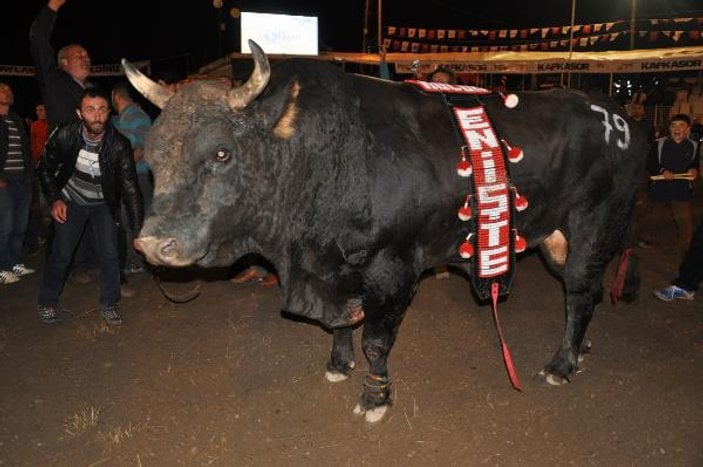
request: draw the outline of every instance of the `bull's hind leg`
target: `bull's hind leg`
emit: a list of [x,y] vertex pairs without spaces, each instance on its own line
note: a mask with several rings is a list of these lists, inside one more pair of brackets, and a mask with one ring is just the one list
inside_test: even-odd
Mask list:
[[608,226],[610,230],[583,233],[583,229],[574,228],[574,232],[580,232],[569,239],[569,253],[560,258],[555,252],[554,245],[544,244],[542,250],[550,256],[554,270],[563,280],[566,297],[566,321],[564,334],[560,347],[552,359],[545,366],[541,374],[549,384],[558,385],[569,382],[576,372],[580,354],[589,348],[590,344],[584,341],[596,304],[602,298],[602,284],[604,272],[608,261],[620,244],[621,237],[617,220],[608,223],[601,218],[596,220],[591,219],[593,225],[601,225]]
[[577,368],[579,355],[582,350],[587,329],[593,314],[596,298],[602,293],[600,285],[577,290],[571,289],[567,283],[566,290],[566,323],[564,335],[559,349],[552,359],[545,366],[541,373],[547,382],[554,385],[559,385],[570,381]]
[[337,382],[345,380],[348,378],[355,365],[354,360],[353,337],[353,329],[351,326],[333,330],[333,346],[330,360],[327,365],[327,371],[325,375],[326,379],[331,382]]

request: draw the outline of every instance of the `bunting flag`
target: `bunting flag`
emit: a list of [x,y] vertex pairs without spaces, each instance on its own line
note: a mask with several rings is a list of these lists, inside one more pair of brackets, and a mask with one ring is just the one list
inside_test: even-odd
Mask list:
[[[472,51],[511,51],[527,50],[560,51],[571,50],[580,51],[629,49],[629,41],[621,40],[630,37],[630,23],[623,21],[614,21],[570,26],[555,26],[536,28],[514,29],[439,29],[391,26],[385,27],[383,42],[389,52],[425,51],[429,52]],[[703,17],[684,17],[669,19],[641,19],[636,21],[635,48],[640,49],[668,47],[673,45],[688,46],[703,45]]]

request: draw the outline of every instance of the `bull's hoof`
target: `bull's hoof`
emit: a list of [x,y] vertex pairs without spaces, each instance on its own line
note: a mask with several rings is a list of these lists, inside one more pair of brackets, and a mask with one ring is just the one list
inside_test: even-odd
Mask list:
[[325,376],[326,380],[330,382],[335,383],[347,380],[349,378],[349,374],[343,373],[344,372],[340,372],[326,371]]
[[388,405],[382,405],[367,409],[363,408],[361,404],[357,404],[353,411],[354,414],[359,415],[364,414],[366,422],[371,423],[377,423],[384,417],[386,412],[388,408]]
[[368,373],[364,382],[364,390],[353,412],[356,414],[365,414],[366,421],[370,423],[375,423],[381,420],[385,414],[389,405],[392,404],[390,387],[391,383],[386,375]]
[[343,381],[349,378],[351,372],[355,366],[355,361],[350,361],[346,369],[342,371],[331,368],[328,364],[328,370],[325,374],[325,378],[330,382],[335,383]]
[[555,386],[560,386],[566,384],[570,382],[567,378],[557,375],[549,373],[544,369],[540,371],[539,376],[543,378],[548,384]]
[[578,372],[578,367],[579,355],[583,353],[575,352],[570,348],[562,348],[543,368],[539,374],[548,384],[558,386],[571,382],[572,377]]

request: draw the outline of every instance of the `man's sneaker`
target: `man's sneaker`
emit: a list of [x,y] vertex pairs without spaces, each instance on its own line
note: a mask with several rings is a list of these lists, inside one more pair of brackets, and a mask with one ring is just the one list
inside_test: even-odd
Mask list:
[[674,285],[671,285],[663,289],[653,291],[655,297],[666,302],[670,302],[676,299],[689,300],[693,300],[696,292],[689,292],[684,289]]
[[6,284],[4,285],[15,283],[19,281],[20,279],[17,275],[10,271],[0,271],[0,284]]
[[39,316],[41,321],[48,324],[56,323],[62,321],[58,314],[57,310],[55,306],[47,306],[39,305],[38,308]]
[[26,267],[23,263],[19,263],[19,264],[14,265],[12,271],[15,275],[19,277],[35,273],[36,271],[37,270]]
[[112,305],[102,305],[101,310],[101,314],[108,324],[115,325],[122,324],[122,319],[116,304]]

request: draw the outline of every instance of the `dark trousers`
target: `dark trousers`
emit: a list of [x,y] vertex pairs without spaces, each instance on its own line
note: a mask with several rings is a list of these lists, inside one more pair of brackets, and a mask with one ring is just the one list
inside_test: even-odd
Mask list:
[[96,251],[100,267],[100,305],[112,305],[117,303],[121,297],[120,292],[120,276],[118,254],[118,227],[109,209],[105,204],[89,207],[68,203],[67,218],[66,222],[62,224],[53,221],[54,232],[53,240],[44,278],[39,293],[38,304],[42,306],[57,306],[74,253],[84,230],[89,230],[92,235],[98,242]]
[[4,271],[11,270],[14,265],[20,263],[20,257],[25,237],[25,233],[27,228],[32,197],[32,187],[30,179],[21,181],[9,181],[6,187],[0,189],[0,270]]
[[698,290],[699,285],[703,278],[703,219],[696,229],[689,247],[680,265],[678,277],[674,280],[673,284],[678,286],[688,291],[694,291]]

